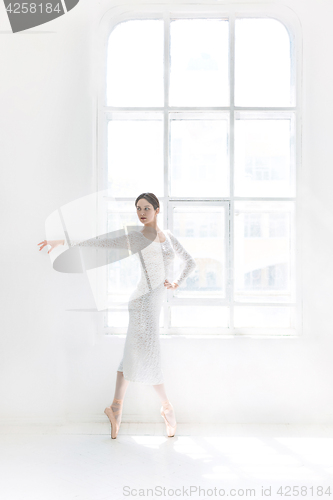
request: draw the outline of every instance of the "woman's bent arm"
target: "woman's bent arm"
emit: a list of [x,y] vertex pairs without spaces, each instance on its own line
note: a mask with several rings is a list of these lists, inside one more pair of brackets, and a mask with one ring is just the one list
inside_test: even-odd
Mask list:
[[169,231],[170,238],[172,242],[174,250],[179,257],[185,262],[185,266],[179,277],[175,282],[180,286],[183,281],[192,273],[196,266],[195,260],[193,258],[185,249],[174,235]]

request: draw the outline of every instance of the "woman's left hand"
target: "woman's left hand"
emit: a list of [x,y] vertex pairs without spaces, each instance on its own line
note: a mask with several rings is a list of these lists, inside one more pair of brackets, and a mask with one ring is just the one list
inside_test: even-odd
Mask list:
[[169,289],[175,289],[179,287],[178,283],[171,283],[166,279],[164,283],[164,287],[165,286]]

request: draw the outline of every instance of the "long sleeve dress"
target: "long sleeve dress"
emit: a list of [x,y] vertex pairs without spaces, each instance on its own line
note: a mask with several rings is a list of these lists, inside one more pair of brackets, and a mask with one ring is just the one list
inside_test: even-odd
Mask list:
[[163,230],[166,238],[162,243],[148,240],[141,231],[134,231],[116,238],[91,239],[77,244],[81,246],[93,246],[117,249],[129,249],[140,259],[141,276],[136,288],[130,296],[128,305],[129,321],[122,359],[117,370],[122,372],[126,380],[148,384],[160,384],[164,382],[164,378],[161,363],[161,356],[159,330],[159,317],[167,289],[164,285],[165,278],[172,282],[171,273],[172,262],[176,255],[182,259],[185,264],[180,275],[176,281],[180,287],[196,266],[195,261],[178,240],[169,230]]

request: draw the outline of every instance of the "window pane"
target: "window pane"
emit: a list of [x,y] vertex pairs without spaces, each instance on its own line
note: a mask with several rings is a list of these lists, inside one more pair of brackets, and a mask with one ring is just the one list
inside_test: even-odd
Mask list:
[[171,153],[170,157],[171,167],[171,196],[184,197],[227,196],[229,192],[228,134],[228,125],[227,116],[213,119],[172,119],[170,124],[171,144]]
[[163,20],[132,20],[118,24],[111,33],[108,44],[107,65],[107,106],[164,106],[164,68],[163,64],[164,50]]
[[265,302],[290,302],[293,298],[291,278],[292,274],[293,222],[293,203],[289,202],[235,202],[235,301]]
[[[174,291],[174,295],[180,297],[225,297],[225,264],[226,260],[225,231],[225,211],[224,206],[193,206],[181,207],[177,206],[173,208],[173,233],[184,247],[196,261],[197,266],[192,275],[187,278],[186,283],[182,283],[181,287]],[[179,276],[185,263],[179,259],[174,259],[174,272],[175,280]]]
[[228,21],[212,19],[196,19],[194,20],[177,20],[170,23],[170,82],[169,105],[174,106],[229,106],[228,52],[229,48]]
[[114,200],[108,202],[108,232],[119,230],[124,228],[124,226],[128,225],[130,226],[141,225],[138,218],[136,208],[134,203],[136,198],[133,198],[133,201],[124,201]]
[[132,195],[135,199],[141,192],[152,192],[157,196],[163,196],[163,123],[161,119],[153,120],[113,120],[108,123],[108,175],[109,187],[116,196],[128,197]]
[[235,196],[273,196],[294,196],[294,175],[295,171],[291,162],[291,140],[295,137],[291,129],[291,120],[287,119],[236,119],[235,124]]
[[171,327],[178,327],[228,327],[229,319],[229,310],[227,307],[213,306],[171,306]]
[[290,52],[290,37],[285,27],[280,21],[273,19],[236,19],[235,26],[235,106],[292,106],[291,97],[290,67],[291,63]]
[[252,307],[242,306],[234,307],[234,327],[247,327],[252,328],[256,327],[277,328],[294,328],[294,317],[295,311],[293,307],[269,307],[265,306],[261,307],[250,306]]

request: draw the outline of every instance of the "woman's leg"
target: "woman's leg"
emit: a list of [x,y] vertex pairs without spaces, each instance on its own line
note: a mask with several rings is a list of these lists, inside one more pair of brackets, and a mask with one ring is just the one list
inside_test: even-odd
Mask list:
[[129,381],[124,378],[123,373],[124,372],[117,371],[117,376],[114,396],[113,403],[112,401],[111,407],[113,411],[120,409],[120,410],[115,416],[117,423],[119,424],[121,420],[123,403],[124,398],[127,388],[129,384]]
[[160,398],[161,402],[162,403],[168,400],[166,393],[164,384],[159,384],[157,385],[153,385],[153,386]]
[[175,426],[176,422],[175,414],[174,410],[170,402],[167,397],[165,389],[164,384],[159,384],[157,385],[153,385],[153,386],[160,398],[162,404],[168,402],[171,406],[168,406],[168,408],[164,410],[167,419],[171,426]]
[[114,398],[123,400],[128,386],[129,385],[129,381],[124,378],[123,373],[124,372],[118,371],[117,372],[116,386],[115,389]]

